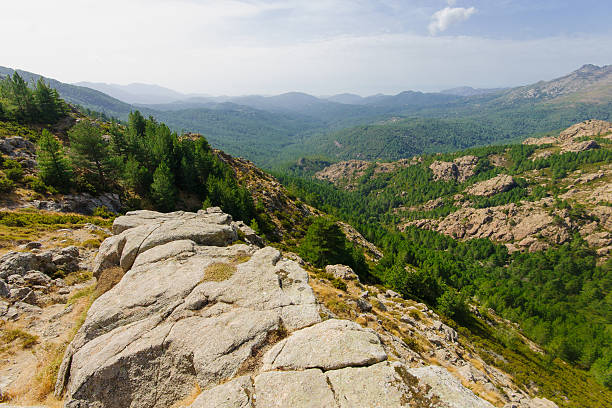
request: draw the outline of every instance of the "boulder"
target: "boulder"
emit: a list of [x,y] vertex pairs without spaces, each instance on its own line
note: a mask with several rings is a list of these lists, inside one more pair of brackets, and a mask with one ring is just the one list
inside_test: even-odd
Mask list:
[[359,277],[350,267],[345,265],[338,264],[336,265],[327,265],[325,269],[327,273],[333,274],[335,278],[346,280],[355,280],[359,281]]
[[249,376],[243,376],[234,379],[226,383],[202,392],[190,406],[190,408],[251,408],[253,400],[252,397],[254,393],[252,381]]
[[38,271],[30,271],[25,274],[23,278],[27,285],[38,285],[45,286],[50,285],[52,280],[49,276],[42,273]]
[[372,329],[365,329],[356,323],[344,320],[331,319],[316,325],[296,331],[288,338],[275,345],[263,358],[263,370],[277,369],[286,370],[301,370],[309,368],[320,368],[325,371],[338,369],[351,366],[366,366],[385,360],[387,356],[377,335]]
[[[257,249],[246,245],[223,247],[237,238],[235,230],[229,225],[230,216],[214,212],[165,214],[158,222],[138,214],[144,224],[139,226],[125,219],[119,221],[133,226],[106,240],[103,246],[114,247],[115,252],[101,249],[97,265],[103,265],[109,258],[127,268],[127,272],[118,284],[94,302],[83,325],[66,352],[58,378],[57,393],[66,391],[68,400],[96,402],[105,407],[166,407],[189,394],[195,382],[206,388],[232,378],[256,349],[265,345],[269,334],[282,328],[294,330],[320,321],[314,293],[308,284],[308,274],[295,262],[282,258],[279,252],[272,248]],[[246,254],[252,255],[247,262],[233,264],[233,259]],[[221,277],[206,274],[211,269],[224,271]],[[112,377],[114,386],[107,387]]]
[[57,249],[41,252],[35,249],[31,252],[9,252],[0,258],[0,278],[6,278],[11,275],[18,275],[22,276],[33,271],[38,271],[48,274],[52,273],[60,269],[66,272],[73,272],[79,269],[78,262],[80,261],[78,248],[71,246],[65,248]]
[[244,237],[246,243],[260,247],[264,247],[264,242],[262,238],[258,236],[256,232],[242,221],[238,221],[236,222],[232,222],[232,225],[238,232],[239,237]]
[[416,377],[422,382],[430,386],[428,396],[432,397],[436,396],[446,404],[450,408],[463,408],[467,407],[474,408],[493,408],[493,405],[479,398],[470,390],[462,386],[459,380],[451,375],[445,368],[437,366],[427,366],[425,367],[411,368],[407,371],[412,375]]
[[98,253],[93,263],[93,270],[94,276],[98,277],[102,270],[115,266],[120,266],[126,271],[130,269],[138,255],[158,246],[175,241],[189,240],[196,244],[205,245],[224,246],[238,239],[235,227],[231,226],[231,216],[216,211],[216,207],[196,213],[178,212],[164,214],[147,210],[129,212],[124,216],[118,217],[113,224],[113,231],[116,235],[105,240],[101,245]]
[[493,178],[475,184],[465,192],[472,195],[489,197],[499,193],[504,192],[509,190],[516,185],[515,180],[510,176],[505,174],[501,174]]
[[372,304],[366,300],[360,297],[356,300],[357,306],[360,312],[362,312],[366,313],[371,311],[372,309]]

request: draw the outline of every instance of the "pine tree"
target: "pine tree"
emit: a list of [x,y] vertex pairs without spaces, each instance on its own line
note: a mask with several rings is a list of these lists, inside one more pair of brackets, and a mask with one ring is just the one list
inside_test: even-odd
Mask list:
[[36,85],[33,95],[39,112],[39,121],[42,123],[56,123],[65,113],[65,107],[63,102],[59,97],[56,90],[49,87],[42,78],[39,78]]
[[322,267],[329,264],[343,263],[346,264],[351,262],[350,255],[347,250],[346,239],[339,226],[331,220],[323,217],[317,217],[310,226],[300,246],[300,255],[318,267]]
[[29,123],[33,122],[37,116],[37,108],[33,93],[21,76],[15,71],[12,77],[6,77],[0,85],[1,92],[6,104],[5,109],[9,118],[22,122]]
[[110,159],[108,143],[103,139],[101,131],[99,127],[87,121],[82,121],[78,123],[68,132],[70,141],[70,150],[75,164],[83,173],[87,182],[92,184],[98,188],[104,190],[108,189],[108,175],[113,171],[113,163]]
[[41,179],[48,185],[55,187],[61,191],[68,191],[71,183],[72,171],[70,163],[64,152],[62,145],[48,130],[43,129],[42,134],[38,142],[38,155],[37,160]]
[[176,189],[174,183],[174,177],[168,165],[163,161],[155,171],[153,177],[153,182],[151,185],[151,195],[154,200],[156,205],[160,210],[165,211],[173,210],[176,200]]

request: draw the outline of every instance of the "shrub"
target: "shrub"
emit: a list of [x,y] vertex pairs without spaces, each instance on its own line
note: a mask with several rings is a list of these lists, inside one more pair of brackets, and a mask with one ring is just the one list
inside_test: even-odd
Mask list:
[[101,206],[94,209],[93,216],[96,216],[107,219],[112,218],[116,215],[105,206]]
[[8,193],[14,190],[15,186],[15,183],[11,180],[7,178],[7,177],[0,174],[0,193]]
[[9,168],[4,170],[6,177],[14,182],[19,182],[22,180],[23,176],[23,171],[21,167],[12,167],[14,168]]
[[331,281],[332,286],[337,289],[344,291],[347,291],[347,284],[342,280],[337,278],[333,278]]

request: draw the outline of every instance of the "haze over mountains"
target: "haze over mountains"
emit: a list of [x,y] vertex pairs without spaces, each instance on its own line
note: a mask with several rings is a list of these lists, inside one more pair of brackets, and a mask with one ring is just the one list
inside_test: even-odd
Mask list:
[[[236,155],[245,157],[265,167],[272,167],[307,155],[320,154],[334,160],[358,158],[379,159],[396,159],[426,152],[448,151],[492,143],[505,143],[528,137],[534,134],[561,129],[579,121],[594,118],[609,121],[612,103],[612,66],[583,65],[580,69],[557,79],[509,89],[479,89],[463,87],[432,93],[405,91],[395,95],[379,94],[365,97],[348,93],[324,97],[318,97],[300,92],[290,92],[278,95],[216,96],[185,94],[155,85],[140,84],[120,85],[83,82],[76,84],[67,84],[51,79],[47,80],[67,101],[124,121],[130,112],[137,109],[166,123],[175,130],[201,132],[216,146]],[[22,71],[18,72],[28,81],[35,81],[40,75]],[[0,67],[0,75],[10,74],[13,70]]]

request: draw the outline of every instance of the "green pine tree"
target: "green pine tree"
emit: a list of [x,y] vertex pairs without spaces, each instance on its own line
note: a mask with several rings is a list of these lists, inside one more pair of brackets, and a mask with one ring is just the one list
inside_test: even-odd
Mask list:
[[309,227],[305,236],[300,246],[300,255],[304,258],[318,267],[322,267],[329,264],[334,264],[341,263],[346,264],[351,262],[350,255],[347,250],[346,238],[338,225],[329,218],[317,217]]
[[93,123],[86,121],[81,121],[74,126],[68,133],[70,141],[70,149],[74,163],[84,175],[86,181],[101,190],[107,190],[110,186],[106,183],[110,180],[109,176],[113,171],[114,166],[109,154],[109,144],[103,139],[101,129]]
[[40,171],[40,177],[46,184],[54,187],[61,191],[68,191],[70,187],[72,175],[72,169],[69,161],[60,142],[48,130],[43,129],[42,134],[38,142],[38,155],[37,160]]
[[153,177],[153,182],[151,185],[151,195],[154,200],[157,207],[163,211],[173,211],[176,200],[176,189],[174,183],[174,177],[167,163],[164,160],[155,171]]

